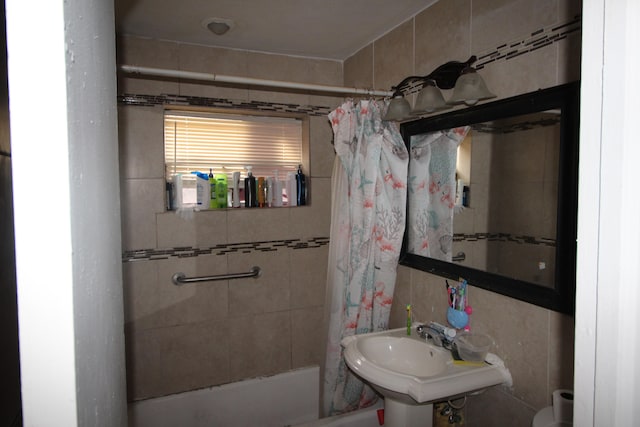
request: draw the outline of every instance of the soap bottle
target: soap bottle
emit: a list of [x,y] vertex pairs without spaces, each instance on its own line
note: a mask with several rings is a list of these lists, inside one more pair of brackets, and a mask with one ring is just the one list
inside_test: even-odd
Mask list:
[[296,176],[296,201],[298,206],[306,205],[306,178],[301,169],[301,165],[299,165]]
[[210,202],[209,207],[210,209],[214,209],[218,207],[217,203],[216,182],[216,181],[212,172],[212,170],[210,167],[210,171],[208,177],[210,188]]
[[252,170],[252,166],[247,166],[247,176],[244,181],[245,207],[257,207],[257,201],[256,197],[257,193],[255,176],[253,178]]
[[219,173],[215,175],[216,185],[216,190],[217,208],[227,208],[228,185],[227,176],[225,173]]

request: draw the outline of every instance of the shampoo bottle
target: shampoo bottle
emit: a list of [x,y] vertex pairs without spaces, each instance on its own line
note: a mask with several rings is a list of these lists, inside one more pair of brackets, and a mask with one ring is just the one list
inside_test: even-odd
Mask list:
[[274,178],[269,176],[266,180],[266,187],[265,194],[266,204],[269,208],[273,206],[273,198],[274,182]]
[[227,176],[225,173],[219,173],[215,175],[216,185],[216,190],[217,208],[227,208],[228,189],[228,185]]
[[296,201],[298,206],[306,205],[306,178],[301,169],[301,165],[299,165],[296,176]]
[[265,207],[265,178],[263,177],[259,177],[257,181],[257,193],[258,207]]
[[278,170],[275,170],[274,173],[273,191],[272,200],[273,206],[277,207],[281,207],[283,203],[282,194],[282,183],[279,178]]
[[289,207],[295,206],[297,205],[296,186],[296,177],[294,173],[288,171],[287,175],[286,188],[286,192],[288,204]]
[[192,172],[192,174],[196,176],[196,209],[200,210],[204,210],[209,209],[210,205],[210,186],[207,173],[199,172]]
[[232,176],[233,182],[232,181],[233,187],[232,207],[236,208],[240,207],[240,172],[233,172]]
[[252,166],[247,166],[247,176],[244,181],[245,207],[257,207],[256,190],[256,182],[255,178],[252,173]]
[[214,209],[218,207],[217,203],[216,182],[216,181],[212,172],[212,170],[210,167],[210,172],[208,176],[209,183],[210,187],[210,203],[209,207],[210,209]]

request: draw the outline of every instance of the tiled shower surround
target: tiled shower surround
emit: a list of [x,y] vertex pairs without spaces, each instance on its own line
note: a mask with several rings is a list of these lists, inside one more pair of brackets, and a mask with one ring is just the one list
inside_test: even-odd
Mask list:
[[[134,78],[121,75],[119,82],[119,112],[123,241],[123,259],[128,399],[135,400],[181,392],[320,364],[324,299],[330,218],[330,179],[334,158],[331,129],[326,115],[341,99],[303,94],[270,92]],[[163,111],[168,106],[175,108],[210,108],[297,114],[306,116],[308,132],[303,145],[303,157],[310,159],[304,166],[310,182],[310,205],[298,207],[212,210],[196,212],[190,220],[164,210]],[[131,37],[121,37],[118,44],[118,63],[205,72],[209,71],[260,78],[297,80],[337,86],[342,85],[342,66],[334,61],[312,60],[153,41]],[[171,281],[172,274],[181,272],[190,277],[246,272],[254,266],[261,267],[261,277],[189,284],[174,286]]]
[[[330,219],[330,179],[334,158],[331,130],[325,114],[343,101],[339,98],[315,95],[119,76],[119,110],[127,376],[129,399],[134,400],[174,393],[320,364],[322,359],[324,305]],[[329,85],[388,89],[408,75],[425,75],[444,62],[492,52],[514,40],[528,40],[537,31],[576,21],[581,3],[568,0],[450,0],[439,2],[341,62],[247,52],[121,36],[118,43],[118,63],[123,64]],[[198,104],[207,108],[262,109],[291,109],[308,116],[309,136],[305,146],[312,204],[294,208],[213,210],[196,213],[190,221],[164,209],[163,107]],[[467,400],[466,426],[528,426],[536,410],[550,404],[553,389],[572,387],[573,355],[573,322],[570,317],[470,286],[469,297],[474,310],[470,323],[473,330],[491,333],[497,343],[494,351],[503,357],[515,380],[512,389],[494,388]],[[519,54],[484,63],[481,73],[491,90],[503,98],[580,79],[580,31],[571,31],[562,38]],[[395,328],[403,325],[406,304],[411,303],[417,320],[445,320],[444,282],[440,277],[399,266],[391,323]],[[188,277],[248,271],[254,265],[262,267],[262,277],[176,286],[171,283],[172,274],[183,271]],[[464,236],[480,236],[465,230]]]

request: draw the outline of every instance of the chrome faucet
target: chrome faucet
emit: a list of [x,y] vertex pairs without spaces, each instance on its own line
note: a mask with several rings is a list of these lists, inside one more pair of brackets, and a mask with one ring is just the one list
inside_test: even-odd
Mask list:
[[[431,339],[434,345],[450,350],[452,349],[452,342],[455,335],[455,331],[451,332],[449,336],[443,332],[430,324],[424,324],[416,326],[416,331],[420,337],[426,340]],[[444,328],[444,331],[446,331],[450,328]],[[437,325],[440,326],[442,329],[442,325]]]
[[436,346],[443,347],[443,343],[445,339],[444,334],[441,333],[428,325],[418,325],[416,329],[419,336],[424,339],[431,339]]

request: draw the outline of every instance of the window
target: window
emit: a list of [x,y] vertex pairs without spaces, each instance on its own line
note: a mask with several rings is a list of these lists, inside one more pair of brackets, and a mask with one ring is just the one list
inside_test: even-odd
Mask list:
[[251,166],[254,177],[274,177],[277,170],[280,179],[286,178],[288,172],[296,172],[298,164],[302,164],[302,119],[232,114],[214,114],[166,110],[164,119],[165,163],[166,178],[169,182],[174,174],[187,174],[197,170],[208,174],[210,169],[215,173],[225,173],[230,181],[232,173],[238,171],[246,177],[246,166]]

